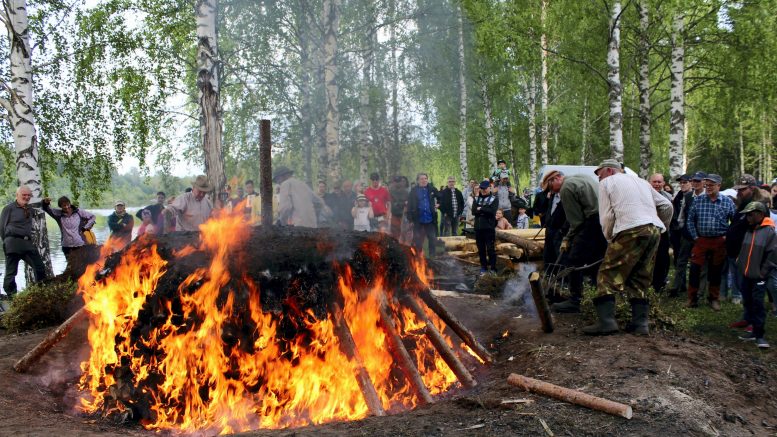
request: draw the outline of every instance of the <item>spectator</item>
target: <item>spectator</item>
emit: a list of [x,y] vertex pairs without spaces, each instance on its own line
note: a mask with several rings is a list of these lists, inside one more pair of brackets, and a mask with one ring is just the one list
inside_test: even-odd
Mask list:
[[545,237],[545,242],[543,254],[543,267],[546,273],[552,273],[552,269],[556,268],[560,262],[561,258],[560,246],[569,228],[560,195],[552,190],[550,186],[552,181],[556,181],[558,177],[565,177],[562,172],[555,170],[551,170],[543,176],[541,184],[542,190],[535,198],[535,212],[541,215],[541,223],[546,228]]
[[148,210],[151,214],[152,220],[155,225],[158,234],[162,234],[164,231],[164,217],[162,213],[164,209],[165,199],[166,201],[166,195],[164,191],[160,191],[156,193],[156,203],[147,206],[137,211],[136,216],[137,218],[142,219],[142,210]]
[[138,229],[137,238],[141,237],[143,235],[158,235],[158,230],[152,220],[151,212],[144,208],[141,211],[141,216],[142,222]]
[[63,253],[67,256],[70,252],[87,244],[87,240],[83,232],[91,229],[95,223],[95,216],[88,212],[73,206],[69,198],[65,196],[59,198],[57,203],[59,208],[50,208],[50,198],[44,198],[42,202],[43,210],[51,216],[57,223],[60,229],[61,235],[61,245]]
[[374,216],[373,210],[366,196],[360,194],[357,198],[357,205],[353,207],[351,212],[353,219],[353,231],[371,231],[371,221]]
[[526,213],[527,209],[524,207],[518,207],[518,214],[516,220],[516,224],[515,229],[529,229],[529,221],[530,219]]
[[493,170],[491,175],[490,180],[494,182],[500,182],[504,177],[505,173],[508,180],[510,176],[510,171],[507,167],[506,161],[502,159],[497,161],[497,167]]
[[341,182],[335,182],[332,193],[325,197],[325,202],[333,214],[333,218],[334,224],[338,229],[347,230],[353,229],[353,218],[351,214],[351,210],[356,204],[355,199],[352,199],[352,186],[350,181],[345,180]]
[[210,199],[207,193],[213,191],[213,187],[209,183],[207,177],[203,175],[198,175],[192,183],[192,190],[184,193],[176,197],[166,208],[166,214],[171,214],[176,216],[176,229],[180,231],[197,231],[200,225],[204,223],[210,218],[213,207]]
[[[669,271],[670,263],[669,251],[670,245],[669,232],[661,232],[660,239],[652,274],[653,278],[652,285],[654,290],[658,293],[662,293],[666,285]],[[650,184],[655,191],[667,199],[671,203],[673,199],[670,193],[663,190],[666,185],[662,174],[657,173],[650,176]]]
[[108,218],[108,225],[111,232],[111,238],[117,241],[116,250],[120,250],[131,241],[132,231],[134,224],[134,220],[132,216],[126,212],[126,206],[124,201],[118,200],[115,203],[115,210]]
[[474,219],[475,217],[472,211],[472,205],[479,195],[480,191],[479,185],[476,185],[472,190],[470,195],[466,197],[465,204],[465,221],[464,228],[465,230],[469,229],[474,230]]
[[496,272],[496,257],[495,244],[496,214],[498,210],[498,206],[496,198],[491,193],[491,187],[488,181],[481,182],[478,196],[474,201],[472,207],[472,213],[474,217],[475,225],[475,235],[481,268],[481,275],[487,273],[489,266],[492,272]]
[[478,186],[478,182],[474,179],[470,179],[468,184],[464,189],[462,192],[463,197],[466,199],[471,196],[474,191]]
[[273,181],[279,185],[279,220],[282,225],[289,225],[315,228],[318,226],[316,214],[316,208],[323,207],[323,200],[316,196],[306,184],[293,177],[293,171],[284,166],[279,166],[273,174]]
[[667,183],[666,182],[663,188],[664,192],[665,192],[671,196],[674,195],[674,189],[671,184]]
[[333,211],[328,206],[326,200],[329,195],[326,181],[319,181],[317,191],[315,194],[321,201],[316,208],[318,227],[332,227],[335,223]]
[[503,230],[511,229],[513,228],[509,221],[505,218],[502,210],[498,210],[497,209],[495,218],[496,222],[496,229]]
[[395,176],[389,189],[389,191],[391,202],[391,221],[390,232],[392,236],[398,240],[401,240],[403,219],[405,219],[405,211],[407,203],[409,190],[407,177],[403,176]]
[[[685,275],[678,275],[677,271],[686,271],[679,269],[678,265],[683,245],[683,239],[682,232],[678,218],[681,210],[684,197],[691,189],[691,176],[685,173],[676,179],[680,186],[679,190],[673,199],[673,217],[670,226],[670,244],[673,250],[674,257],[675,273],[672,286],[668,291],[671,297],[677,296],[680,292],[684,294],[688,292],[684,288],[682,291],[678,290],[678,282],[681,276],[685,280]],[[687,258],[691,252],[688,252],[685,256],[687,266]],[[685,287],[684,281],[682,286]]]
[[245,200],[244,213],[247,221],[253,225],[257,225],[261,223],[261,197],[255,190],[254,181],[249,179],[244,184],[244,194]]
[[408,221],[413,224],[413,244],[418,254],[423,254],[423,244],[425,237],[428,242],[428,256],[432,258],[435,254],[435,243],[437,235],[437,214],[438,192],[434,186],[429,183],[428,175],[425,173],[419,173],[416,180],[416,186],[412,188],[409,194],[407,211]]
[[[680,250],[676,255],[676,267],[673,287],[670,291],[670,295],[681,294],[687,294],[687,281],[688,265],[694,244],[694,241],[688,231],[687,221],[688,213],[695,199],[704,193],[703,179],[706,177],[706,173],[698,171],[690,177],[690,185],[691,189],[684,194],[680,206],[680,210],[677,221],[681,236]],[[706,266],[701,270],[700,279],[700,289],[704,290],[706,283]]]
[[389,190],[381,184],[381,179],[379,173],[372,173],[370,176],[370,186],[363,192],[369,201],[373,210],[375,221],[379,222],[386,221],[390,221],[391,201]]
[[497,185],[496,196],[498,200],[498,207],[503,213],[505,217],[508,221],[512,222],[512,216],[511,212],[512,206],[512,200],[515,196],[515,192],[509,181],[509,172],[503,171],[499,176],[500,178]]
[[445,236],[448,235],[457,236],[460,218],[464,209],[464,198],[462,192],[455,187],[455,177],[449,176],[447,180],[447,186],[440,193],[440,210],[442,214],[442,218],[441,235]]
[[687,226],[694,243],[691,255],[691,261],[687,307],[698,307],[698,294],[701,269],[705,264],[708,268],[708,279],[709,287],[708,300],[712,309],[716,311],[720,310],[719,293],[722,267],[726,257],[725,236],[730,222],[736,214],[734,203],[727,197],[719,194],[722,178],[715,174],[708,174],[704,179],[706,193],[699,196],[694,200],[689,212]]
[[18,270],[19,261],[24,260],[27,265],[32,267],[34,275],[35,283],[46,279],[46,270],[42,259],[34,243],[34,239],[32,222],[36,211],[29,203],[32,197],[32,190],[26,185],[22,185],[16,189],[15,200],[4,207],[0,216],[0,235],[2,239],[5,256],[5,277],[3,281],[3,288],[8,298],[14,296],[18,290],[15,280]]

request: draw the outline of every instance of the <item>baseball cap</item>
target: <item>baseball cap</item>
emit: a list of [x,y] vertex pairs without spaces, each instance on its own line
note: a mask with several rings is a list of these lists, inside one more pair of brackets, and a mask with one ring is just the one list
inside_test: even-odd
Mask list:
[[733,189],[738,190],[749,187],[757,185],[756,179],[752,175],[748,174],[743,174],[737,181]]
[[717,184],[723,183],[722,182],[722,178],[720,175],[714,174],[708,174],[702,179],[705,180],[709,180]]
[[126,206],[125,202],[121,200],[117,200],[116,202],[115,200],[114,206],[120,206],[118,205]]
[[502,159],[501,159],[497,161],[497,164],[505,163],[506,165],[506,161]]
[[694,173],[691,178],[692,181],[701,181],[707,177],[707,174],[703,172],[699,171],[698,171]]
[[687,174],[683,174],[675,179],[676,181],[681,182],[686,182],[691,180],[691,175]]
[[487,180],[485,180],[481,182],[479,186],[481,190],[482,189],[485,189],[490,187],[490,182]]
[[746,205],[746,207],[740,212],[745,214],[748,213],[758,211],[768,215],[768,210],[765,204],[761,202],[757,201],[752,201]]
[[602,161],[595,170],[594,172],[597,176],[600,170],[604,168],[613,168],[622,171],[623,167],[621,163],[614,159],[607,159],[603,161]]
[[499,177],[502,179],[508,179],[509,177],[509,172],[505,171],[501,171]]

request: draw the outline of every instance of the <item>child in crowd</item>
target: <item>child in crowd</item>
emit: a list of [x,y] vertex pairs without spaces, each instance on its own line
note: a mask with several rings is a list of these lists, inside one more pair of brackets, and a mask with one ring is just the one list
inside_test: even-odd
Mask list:
[[504,214],[502,210],[497,210],[495,215],[496,221],[496,229],[504,230],[511,229],[513,228],[511,224],[509,222],[504,216]]
[[526,212],[526,207],[518,207],[518,215],[516,220],[516,224],[515,229],[529,229],[529,218]]
[[374,214],[366,196],[360,193],[357,197],[357,205],[352,208],[352,216],[354,219],[354,231],[371,231],[370,221],[374,218]]
[[504,172],[509,179],[510,176],[510,171],[507,167],[506,160],[500,159],[497,163],[497,168],[493,171],[489,180],[498,182],[504,177],[503,174]]

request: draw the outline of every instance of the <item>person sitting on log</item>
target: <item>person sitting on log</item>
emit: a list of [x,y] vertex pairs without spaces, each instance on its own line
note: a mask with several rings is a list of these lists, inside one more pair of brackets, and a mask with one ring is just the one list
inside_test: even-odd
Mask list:
[[481,268],[481,275],[487,273],[489,266],[492,272],[496,273],[496,251],[495,247],[496,231],[496,216],[498,209],[498,205],[496,197],[491,194],[491,187],[489,181],[483,181],[480,185],[480,191],[478,196],[474,201],[472,207],[472,213],[475,218],[475,234]]

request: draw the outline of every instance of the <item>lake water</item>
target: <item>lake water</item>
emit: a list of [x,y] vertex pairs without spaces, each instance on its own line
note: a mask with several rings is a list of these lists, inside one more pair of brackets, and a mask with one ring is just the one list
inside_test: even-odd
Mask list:
[[[53,219],[47,215],[47,227],[52,265],[55,275],[62,273],[66,267],[66,259],[61,249],[61,235],[59,227]],[[108,239],[110,232],[107,222],[107,218],[115,210],[109,209],[86,209],[96,216],[96,222],[93,228],[98,244],[102,244]],[[17,287],[20,291],[25,287],[26,281],[24,275],[24,263],[22,260],[19,266],[18,273],[16,279]],[[0,249],[0,273],[4,280],[5,274],[5,253]],[[140,224],[140,220],[135,216],[135,225],[133,229],[133,239],[137,234],[137,230]],[[133,215],[138,211],[139,207],[128,207],[127,212]]]

